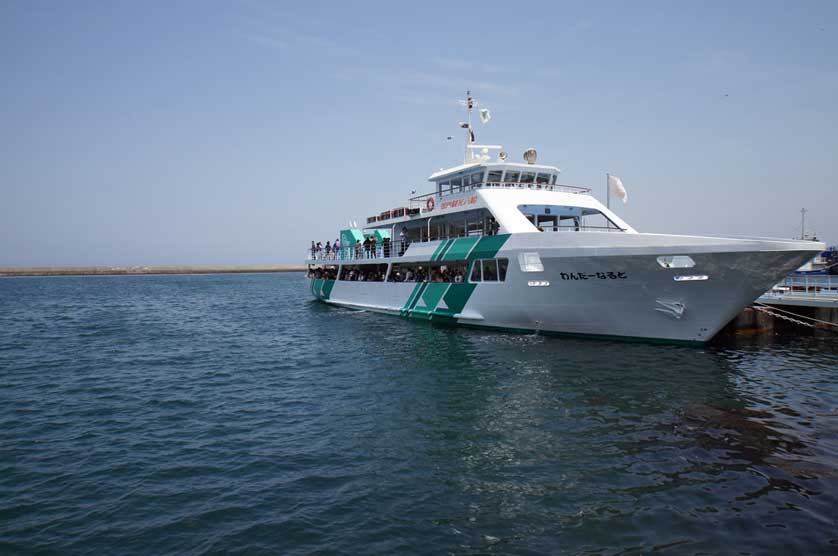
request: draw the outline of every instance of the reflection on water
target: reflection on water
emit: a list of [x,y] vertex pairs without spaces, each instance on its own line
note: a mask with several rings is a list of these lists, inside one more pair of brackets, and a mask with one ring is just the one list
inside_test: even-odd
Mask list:
[[[707,527],[736,530],[755,547],[770,551],[830,546],[837,538],[828,525],[836,520],[836,480],[836,345],[820,340],[731,344],[694,348],[442,330],[411,323],[411,358],[402,362],[411,383],[403,388],[422,394],[420,421],[423,436],[437,440],[424,455],[436,481],[457,495],[438,522],[464,538],[462,547],[478,551],[500,544],[558,549],[566,544],[599,553],[615,548],[660,549],[676,546],[719,553],[726,549],[720,538],[708,539]],[[804,538],[785,538],[779,545],[764,530],[815,526]],[[788,514],[807,507],[819,517]],[[430,383],[417,389],[415,376],[425,376]],[[399,406],[399,414],[412,409]]]
[[295,276],[236,276],[12,280],[0,283],[0,516],[0,552],[117,553],[380,554],[642,554],[650,552],[725,554],[835,553],[838,545],[838,345],[832,337],[728,340],[700,348],[505,334],[439,327],[370,313],[343,310],[307,300],[305,281]]

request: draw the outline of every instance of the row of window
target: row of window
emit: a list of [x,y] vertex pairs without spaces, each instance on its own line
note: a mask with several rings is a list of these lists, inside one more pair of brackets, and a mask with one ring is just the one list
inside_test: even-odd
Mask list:
[[447,180],[439,183],[441,191],[446,193],[450,191],[455,192],[474,184],[479,184],[483,182],[483,172],[477,172],[468,175]]
[[500,258],[498,259],[488,259],[478,260],[473,263],[470,279],[471,282],[504,282],[506,278],[508,266],[508,258]]
[[502,182],[527,184],[532,183],[544,185],[553,185],[556,183],[557,175],[551,172],[535,172],[512,170],[506,170],[505,174],[499,171],[489,171],[487,179],[488,183]]
[[[492,183],[498,183],[502,182],[509,183],[533,184],[542,185],[555,185],[558,176],[552,172],[536,172],[513,170],[495,170],[487,173],[485,182]],[[442,194],[455,193],[460,191],[464,191],[474,186],[484,183],[484,176],[483,172],[478,172],[462,176],[439,182],[439,192]]]
[[[315,278],[338,279],[342,281],[363,281],[382,282],[386,279],[390,282],[421,282],[464,283],[468,274],[468,263],[464,261],[441,263],[394,263],[388,275],[387,264],[373,264],[341,265],[339,276],[336,268],[333,264],[321,269],[310,266],[308,275]],[[485,282],[505,282],[508,268],[508,258],[474,260],[471,264],[471,270],[469,281],[474,283]]]

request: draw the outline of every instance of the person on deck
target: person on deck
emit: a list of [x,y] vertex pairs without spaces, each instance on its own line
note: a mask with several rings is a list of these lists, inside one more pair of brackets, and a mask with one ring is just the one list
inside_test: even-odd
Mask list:
[[399,235],[399,256],[403,256],[404,253],[407,248],[409,241],[407,235],[407,228],[403,227]]

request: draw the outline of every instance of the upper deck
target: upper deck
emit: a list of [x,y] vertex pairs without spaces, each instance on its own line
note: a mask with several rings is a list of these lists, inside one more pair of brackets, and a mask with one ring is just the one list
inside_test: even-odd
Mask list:
[[[477,178],[451,185],[451,179],[440,180],[436,191],[410,198],[410,206],[386,211],[378,216],[368,218],[368,224],[362,229],[342,230],[340,238],[341,250],[311,249],[307,252],[307,261],[350,261],[397,258],[410,255],[409,246],[434,241],[465,237],[479,237],[488,235],[543,232],[635,232],[630,226],[596,200],[587,188],[557,183],[529,181],[503,181],[507,170],[501,170],[501,180],[488,182]],[[471,165],[467,175],[474,176],[481,170],[483,180],[493,169]],[[367,240],[372,237],[377,239],[372,246]]]
[[428,179],[436,185],[431,192],[409,198],[407,206],[399,207],[366,218],[367,228],[384,228],[410,221],[421,215],[435,212],[446,211],[469,210],[469,203],[460,201],[478,190],[492,189],[541,191],[587,195],[591,194],[590,188],[558,183],[558,175],[560,171],[557,167],[531,164],[477,161],[442,170],[431,175]]

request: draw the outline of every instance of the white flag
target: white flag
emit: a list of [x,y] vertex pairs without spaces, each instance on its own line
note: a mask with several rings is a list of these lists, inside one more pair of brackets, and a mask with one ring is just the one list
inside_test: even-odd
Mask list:
[[620,178],[613,175],[608,175],[608,186],[611,194],[620,199],[621,199],[624,204],[627,202],[627,192]]
[[487,108],[480,108],[479,112],[479,116],[482,123],[484,124],[488,123],[491,118],[491,113],[489,109]]

